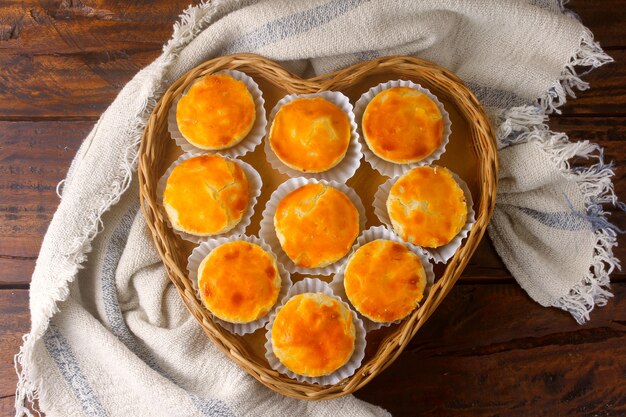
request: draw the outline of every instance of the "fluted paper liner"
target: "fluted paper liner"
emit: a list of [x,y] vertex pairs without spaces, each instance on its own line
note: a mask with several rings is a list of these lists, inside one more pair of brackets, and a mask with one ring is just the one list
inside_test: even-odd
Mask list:
[[[420,85],[408,80],[394,80],[383,83],[371,88],[361,96],[354,106],[354,113],[357,121],[359,140],[362,146],[362,151],[364,158],[373,168],[383,175],[392,178],[399,176],[413,168],[420,166],[427,165],[439,159],[444,152],[451,133],[451,123],[449,115],[442,104],[435,95],[425,88]],[[385,90],[395,87],[409,87],[417,90],[423,93],[436,103],[442,116],[443,123],[442,144],[429,155],[417,162],[405,164],[399,164],[390,162],[383,159],[378,156],[371,150],[366,142],[362,129],[362,121],[363,115],[368,104],[376,95]]]
[[[254,236],[239,235],[235,236],[213,239],[202,243],[194,249],[188,259],[188,276],[197,292],[198,299],[202,302],[198,280],[198,271],[201,263],[209,254],[213,250],[226,243],[238,241],[243,241],[257,245],[275,257],[270,247],[263,240]],[[241,336],[247,334],[251,333],[265,326],[269,321],[270,316],[274,313],[287,294],[292,285],[290,275],[278,261],[276,262],[281,280],[281,286],[276,303],[266,315],[254,321],[246,323],[233,323],[220,319],[213,314],[213,320],[230,332]]]
[[[362,156],[362,146],[359,140],[359,136],[352,105],[347,97],[341,93],[330,91],[308,94],[297,94],[287,95],[277,103],[270,113],[269,120],[267,127],[267,134],[264,146],[266,157],[271,166],[278,171],[291,177],[315,178],[330,181],[335,181],[344,183],[355,174],[360,165],[360,160]],[[292,168],[281,161],[271,148],[269,137],[270,130],[275,117],[279,110],[282,106],[299,98],[313,98],[320,97],[325,99],[340,107],[349,118],[351,129],[351,136],[348,148],[343,158],[338,164],[326,171],[315,173],[306,173]]]
[[403,320],[398,320],[391,322],[376,322],[369,319],[360,313],[356,307],[352,305],[345,291],[344,280],[344,272],[349,260],[356,250],[368,243],[378,239],[387,240],[397,242],[402,244],[418,256],[423,266],[426,277],[426,285],[423,296],[422,303],[426,298],[430,288],[433,285],[435,277],[432,265],[423,249],[410,243],[404,241],[396,234],[384,226],[374,226],[364,231],[358,238],[349,255],[334,276],[333,280],[330,284],[332,290],[341,298],[352,306],[359,318],[363,321],[364,327],[367,332],[399,323]]
[[256,82],[249,76],[242,72],[234,70],[223,70],[215,74],[227,74],[240,81],[244,82],[253,99],[255,105],[256,115],[253,125],[249,133],[237,144],[225,149],[215,150],[209,150],[200,148],[194,145],[187,140],[180,131],[177,124],[176,115],[177,106],[181,97],[185,95],[194,83],[190,83],[181,95],[175,99],[170,108],[168,114],[168,130],[172,138],[181,149],[186,152],[194,152],[215,153],[232,158],[239,157],[253,151],[261,142],[265,134],[267,122],[263,95]]
[[[471,193],[466,183],[454,172],[450,171],[453,177],[464,193],[467,207],[467,219],[465,224],[461,230],[448,244],[435,248],[431,248],[421,247],[428,255],[432,259],[437,263],[446,263],[460,247],[463,241],[468,235],[475,222],[475,212],[473,208],[473,201]],[[390,179],[381,185],[375,194],[373,206],[375,213],[379,220],[395,232],[386,207],[386,203],[391,188],[400,177],[396,177]]]
[[[306,278],[294,284],[281,304],[271,316],[269,322],[266,326],[266,339],[265,347],[266,351],[265,356],[269,363],[272,369],[299,381],[313,384],[326,385],[332,385],[354,374],[361,364],[365,355],[366,337],[366,332],[362,322],[354,311],[340,298],[334,294],[329,284],[318,279]],[[294,296],[303,293],[323,293],[343,303],[351,312],[355,329],[355,347],[352,355],[346,364],[330,374],[318,377],[308,377],[297,374],[291,371],[281,363],[274,353],[271,341],[271,333],[273,324],[276,316],[282,307]]]
[[157,187],[157,197],[158,205],[165,215],[165,218],[170,228],[183,239],[196,243],[200,243],[207,240],[227,236],[239,235],[244,233],[251,220],[257,200],[261,193],[262,180],[258,172],[250,165],[240,160],[219,155],[239,165],[245,172],[249,187],[249,200],[248,205],[240,221],[231,229],[223,233],[207,236],[199,236],[175,229],[172,224],[165,210],[163,203],[163,198],[167,180],[175,167],[184,161],[191,158],[207,154],[207,152],[191,152],[182,155],[173,163],[159,180]]
[[298,267],[284,251],[276,234],[274,223],[274,217],[278,205],[283,198],[291,192],[307,184],[315,184],[319,183],[333,187],[347,195],[358,211],[359,217],[359,231],[363,230],[366,222],[366,216],[365,209],[359,197],[353,189],[343,184],[332,181],[309,179],[300,177],[290,179],[282,183],[272,194],[262,214],[262,219],[260,223],[260,227],[259,236],[267,242],[277,256],[279,262],[283,264],[290,273],[301,273],[313,275],[330,275],[338,269],[341,262],[344,257],[325,267],[312,268]]

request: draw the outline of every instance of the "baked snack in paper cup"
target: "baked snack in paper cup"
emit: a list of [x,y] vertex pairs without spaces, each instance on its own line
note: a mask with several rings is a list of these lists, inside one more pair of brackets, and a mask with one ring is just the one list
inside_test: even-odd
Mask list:
[[332,180],[343,183],[353,176],[359,166],[362,155],[352,106],[347,97],[339,92],[325,91],[320,93],[304,94],[294,94],[286,96],[277,103],[270,113],[267,135],[264,146],[267,160],[274,169],[291,177],[300,177]]
[[422,248],[436,263],[445,263],[451,258],[461,245],[463,240],[468,234],[475,222],[475,215],[471,193],[466,183],[457,175],[446,168],[437,166],[423,166],[412,169],[400,177],[390,179],[381,185],[375,194],[373,206],[378,219],[390,228],[404,240]]
[[191,83],[173,103],[168,114],[168,131],[179,147],[186,152],[199,152],[218,153],[231,158],[242,156],[254,150],[261,142],[264,136],[267,123],[263,95],[255,81],[243,72],[234,70],[226,70],[204,76]]
[[336,271],[341,261],[349,252],[354,242],[365,225],[366,219],[365,210],[358,195],[351,188],[337,182],[302,178],[293,178],[282,183],[271,196],[263,212],[260,228],[259,236],[267,242],[277,255],[278,259],[288,271],[319,275],[329,275]]
[[379,84],[364,93],[356,103],[354,108],[362,150],[365,160],[376,170],[386,177],[396,177],[417,166],[430,164],[440,158],[445,151],[451,132],[451,123],[448,112],[434,94],[420,85],[407,80],[395,80]]
[[238,235],[225,238],[213,239],[202,243],[194,249],[188,259],[188,275],[193,284],[202,303],[213,315],[216,322],[232,333],[239,335],[251,333],[266,325],[271,315],[286,295],[292,284],[289,274],[276,259],[270,247],[263,240],[253,236]]
[[418,307],[427,295],[430,287],[434,282],[433,266],[422,249],[404,241],[384,226],[375,226],[366,230],[360,235],[349,256],[335,275],[330,285],[334,292],[352,305],[363,322],[365,329],[369,331],[399,323]]
[[181,156],[172,164],[160,179],[157,185],[157,196],[161,206],[165,212],[168,223],[177,234],[186,240],[198,243],[213,237],[228,236],[244,233],[251,220],[254,206],[261,191],[262,181],[258,172],[247,163],[215,154],[197,153],[189,153]]
[[271,317],[266,327],[266,358],[272,368],[281,373],[302,382],[324,385],[332,385],[354,374],[361,365],[365,353],[366,333],[362,322],[346,303],[335,295],[327,283],[317,279],[306,278],[294,284],[281,305]]

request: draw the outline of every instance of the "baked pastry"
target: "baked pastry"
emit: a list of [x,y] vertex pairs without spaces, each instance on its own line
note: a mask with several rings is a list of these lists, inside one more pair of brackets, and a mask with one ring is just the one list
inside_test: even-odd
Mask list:
[[403,244],[389,240],[377,239],[358,248],[351,256],[344,271],[344,285],[346,294],[351,303],[362,315],[375,322],[391,322],[405,318],[418,304],[422,300],[426,282],[426,275],[420,258]]
[[245,172],[237,163],[217,155],[204,154],[183,161],[174,168],[167,180],[164,192],[163,203],[167,214],[174,229],[198,236],[208,236],[223,233],[229,231],[239,223],[249,203],[250,195],[248,182]]
[[333,103],[321,97],[312,98],[298,98],[280,107],[273,121],[270,129],[269,140],[270,147],[279,159],[286,165],[295,170],[314,173],[326,171],[338,164],[344,157],[349,146],[351,135],[351,128],[349,118],[342,109]]
[[441,167],[434,167],[424,166],[415,168],[402,175],[392,187],[386,202],[386,207],[393,227],[397,234],[404,240],[419,246],[434,248],[447,244],[460,232],[467,220],[467,208],[465,194],[448,169]]
[[443,122],[442,115],[436,103],[430,98],[419,90],[408,87],[393,87],[378,93],[368,104],[362,117],[362,129],[365,141],[372,152],[381,158],[389,162],[403,164],[417,162],[425,158],[441,146],[443,139]]
[[350,199],[342,192],[330,186],[319,183],[311,183],[303,186],[291,192],[279,202],[274,218],[274,223],[276,234],[283,249],[295,265],[307,268],[324,267],[344,257],[349,251],[359,232],[359,213]]
[[176,112],[176,119],[179,130],[186,140],[196,147],[207,150],[218,150],[231,147],[239,143],[250,131],[256,119],[256,110],[254,101],[244,82],[238,80],[227,74],[216,74],[206,76],[194,82],[186,93],[178,102]]
[[270,311],[277,301],[281,286],[281,281],[275,257],[258,245],[244,241],[231,241],[223,244],[212,250],[202,262],[198,270],[198,284],[202,301],[207,308],[218,318],[233,323],[245,323],[254,321],[264,316]]
[[281,363],[294,373],[309,377],[316,377],[330,374],[346,364],[354,352],[355,344],[355,328],[351,311],[342,302],[322,293],[304,293],[292,297],[279,311],[274,320],[271,332],[271,342],[274,353]]

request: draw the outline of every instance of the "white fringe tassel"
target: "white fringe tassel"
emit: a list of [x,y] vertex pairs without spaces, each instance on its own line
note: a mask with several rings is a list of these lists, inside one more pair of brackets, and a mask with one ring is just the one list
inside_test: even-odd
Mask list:
[[[560,115],[561,111],[557,108],[564,104],[568,96],[576,98],[574,88],[580,91],[588,90],[589,84],[580,78],[592,70],[614,60],[604,52],[598,43],[594,41],[592,32],[585,28],[581,38],[580,45],[569,62],[562,71],[560,79],[550,88],[545,96],[539,99],[539,104],[546,114],[556,113]],[[587,69],[583,73],[579,74],[575,67],[584,67]]]
[[[52,298],[54,305],[49,314],[51,318],[58,310],[56,304],[66,299],[69,294],[68,284],[74,279],[91,248],[91,242],[102,229],[101,216],[118,202],[131,183],[133,174],[136,170],[139,144],[147,121],[165,85],[157,86],[143,104],[141,114],[127,130],[130,145],[125,150],[123,170],[107,189],[102,191],[100,204],[87,215],[87,224],[82,235],[76,237],[64,261],[66,274],[63,281],[66,285],[60,286]],[[34,402],[40,397],[41,376],[35,374],[33,355],[36,341],[40,339],[46,331],[48,322],[40,329],[33,328],[29,334],[24,335],[22,348],[14,358],[15,367],[18,377],[15,402],[16,417],[26,416],[33,417],[32,409],[40,415]],[[152,69],[165,73],[182,49],[204,29],[212,20],[220,3],[219,1],[205,1],[196,6],[191,6],[185,10],[174,27],[172,39],[164,46],[163,53],[154,63]],[[140,79],[146,77],[145,85],[153,84],[153,77],[147,78],[143,70],[136,77]]]
[[[546,123],[551,112],[561,113],[557,108],[565,103],[568,96],[575,97],[574,88],[585,91],[590,85],[582,80],[574,67],[581,66],[592,69],[613,61],[593,39],[591,32],[586,29],[583,33],[579,48],[563,71],[561,79],[538,102],[538,106],[523,106],[495,112],[495,122],[499,149],[518,143],[535,141],[548,153],[564,175],[574,181],[578,186],[585,199],[585,217],[591,222],[595,230],[596,240],[592,264],[587,272],[568,294],[554,301],[553,306],[566,310],[581,324],[589,320],[591,312],[595,306],[604,306],[612,295],[609,289],[611,273],[616,269],[620,269],[620,262],[613,254],[613,249],[616,245],[617,228],[609,223],[602,205],[608,203],[619,206],[611,179],[614,175],[613,166],[604,162],[602,147],[588,141],[570,142],[566,134],[550,131]],[[588,167],[571,169],[569,161],[575,157],[590,159],[595,159],[595,163]]]

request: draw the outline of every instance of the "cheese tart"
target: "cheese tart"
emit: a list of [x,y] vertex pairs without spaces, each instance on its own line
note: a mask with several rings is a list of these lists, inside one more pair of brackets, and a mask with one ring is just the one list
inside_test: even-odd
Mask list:
[[275,256],[256,244],[244,241],[239,240],[225,243],[212,250],[201,263],[198,269],[198,286],[203,304],[218,318],[233,323],[248,323],[265,316],[277,302],[281,286],[281,280]]
[[194,82],[185,94],[179,99],[176,110],[176,121],[180,132],[188,142],[197,147],[206,150],[219,150],[229,148],[239,143],[248,135],[254,124],[256,117],[256,108],[253,98],[244,82],[238,80],[227,74],[214,74],[205,76]]
[[197,236],[209,236],[224,233],[235,227],[241,220],[250,200],[249,182],[243,169],[235,162],[218,155],[204,154],[187,159],[175,166],[167,179],[163,199],[164,208],[174,229]]
[[419,256],[401,243],[384,239],[377,239],[360,246],[350,257],[344,270],[344,286],[346,294],[351,304],[365,317],[375,322],[385,323],[403,319],[414,309],[422,299],[427,280],[425,271]]
[[278,239],[282,248],[295,265],[307,268],[325,267],[344,257],[349,251],[359,232],[359,214],[355,206],[347,195],[331,186],[320,183],[311,183],[302,186],[286,195],[278,204],[274,217],[274,225]]
[[309,377],[316,377],[329,374],[340,368],[348,362],[354,352],[356,336],[352,313],[344,303],[323,293],[304,293],[292,297],[278,312],[274,320],[271,331],[271,342],[274,353],[281,363],[294,373]]
[[362,118],[362,130],[364,138],[368,146],[374,154],[386,161],[399,164],[407,164],[417,162],[427,157],[442,145],[444,124],[441,112],[437,104],[432,99],[422,92],[416,89],[408,87],[392,87],[377,94],[367,105]]
[[391,188],[386,203],[386,207],[393,227],[397,234],[404,240],[419,246],[430,248],[437,248],[450,242],[461,230],[466,223],[468,214],[465,194],[448,169],[441,167],[422,166],[412,169],[401,176]]
[[269,145],[280,161],[291,168],[306,173],[317,173],[329,170],[338,164],[344,157],[348,149],[351,137],[351,125],[347,114],[337,105],[321,97],[300,97],[281,106],[273,120],[269,135]]

